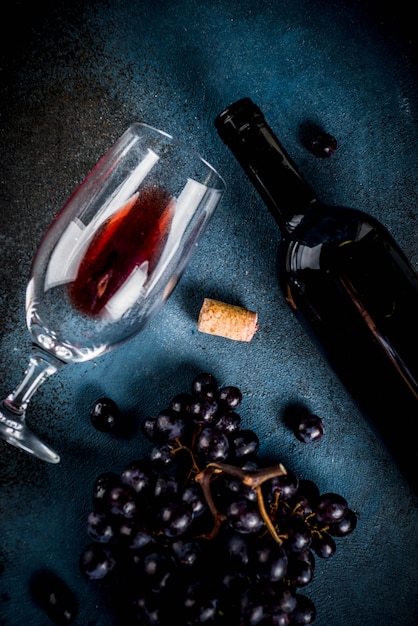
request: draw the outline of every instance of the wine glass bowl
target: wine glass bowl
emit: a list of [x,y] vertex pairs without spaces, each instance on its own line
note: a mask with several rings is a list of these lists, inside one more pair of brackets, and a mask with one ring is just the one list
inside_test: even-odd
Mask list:
[[60,211],[45,234],[33,260],[26,293],[26,322],[32,338],[32,351],[27,371],[21,385],[0,404],[0,438],[46,461],[58,462],[60,457],[29,430],[25,419],[28,402],[41,383],[63,365],[93,359],[118,346],[138,334],[159,311],[175,287],[222,196],[225,186],[221,176],[204,159],[168,134],[144,123],[135,123],[129,127],[97,164]]

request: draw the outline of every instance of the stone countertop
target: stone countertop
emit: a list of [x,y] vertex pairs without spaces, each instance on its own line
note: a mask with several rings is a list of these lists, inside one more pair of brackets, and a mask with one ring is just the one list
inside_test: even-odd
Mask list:
[[[48,619],[29,597],[30,574],[41,567],[53,570],[76,592],[80,607],[76,626],[114,626],[117,622],[97,588],[81,577],[77,559],[87,540],[85,529],[94,478],[103,471],[118,471],[149,448],[140,433],[139,422],[164,407],[174,393],[188,390],[194,374],[210,370],[223,385],[233,384],[243,389],[242,419],[260,435],[262,454],[286,463],[298,476],[314,480],[322,491],[338,491],[358,514],[358,526],[351,536],[339,542],[335,558],[317,564],[314,581],[306,590],[317,606],[317,626],[411,626],[418,623],[417,568],[418,504],[385,449],[340,383],[290,313],[275,280],[275,259],[279,235],[276,225],[230,152],[219,139],[212,121],[229,103],[248,95],[264,110],[271,126],[323,202],[361,208],[380,220],[392,233],[411,260],[418,266],[417,230],[418,100],[417,47],[410,9],[400,3],[388,10],[373,2],[326,0],[158,0],[85,0],[31,3],[21,0],[2,19],[0,86],[0,306],[1,395],[5,396],[19,382],[28,358],[30,339],[25,324],[25,287],[32,257],[42,235],[54,215],[99,158],[132,121],[143,121],[184,139],[222,173],[228,190],[180,283],[163,310],[139,337],[97,360],[63,368],[37,391],[27,417],[34,429],[59,451],[63,459],[57,467],[44,464],[0,441],[0,626],[44,626]],[[235,342],[197,332],[197,318],[204,297],[222,300],[259,312],[259,329],[251,343]],[[89,407],[100,394],[112,397],[136,427],[129,437],[116,438],[93,429],[88,418]],[[326,436],[316,444],[304,447],[286,427],[282,416],[291,402],[302,402],[325,420]],[[329,159],[317,159],[305,147],[300,137],[306,124],[316,124],[338,138],[339,150]]]

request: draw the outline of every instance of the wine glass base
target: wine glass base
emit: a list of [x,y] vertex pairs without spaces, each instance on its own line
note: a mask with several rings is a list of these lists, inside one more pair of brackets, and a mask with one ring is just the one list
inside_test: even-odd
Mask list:
[[26,425],[23,421],[14,419],[14,424],[0,413],[0,438],[12,445],[19,448],[41,460],[55,464],[60,461],[60,457],[55,451],[40,440]]

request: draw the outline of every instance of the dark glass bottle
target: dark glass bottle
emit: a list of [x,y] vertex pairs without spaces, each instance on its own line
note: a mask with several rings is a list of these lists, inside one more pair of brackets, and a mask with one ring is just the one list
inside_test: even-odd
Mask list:
[[359,210],[326,206],[320,202],[306,183],[270,128],[259,108],[246,97],[233,104],[217,116],[215,125],[221,138],[231,150],[258,191],[281,229],[281,240],[278,255],[278,278],[285,298],[303,325],[315,340],[342,381],[383,438],[414,490],[418,491],[418,276],[388,231],[375,219]]

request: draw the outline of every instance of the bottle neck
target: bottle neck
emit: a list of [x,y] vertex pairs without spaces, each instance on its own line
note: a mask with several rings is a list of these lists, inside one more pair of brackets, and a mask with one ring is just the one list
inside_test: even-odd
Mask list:
[[247,97],[236,102],[219,114],[215,120],[215,125],[221,138],[230,149],[256,188],[274,218],[283,232],[291,230],[298,221],[298,216],[305,214],[309,206],[316,201],[315,195],[303,179],[292,160],[281,145],[271,128],[267,124],[261,110]]

